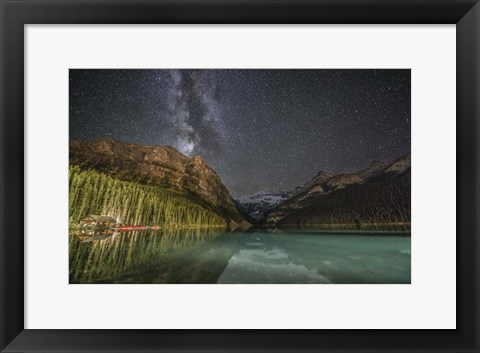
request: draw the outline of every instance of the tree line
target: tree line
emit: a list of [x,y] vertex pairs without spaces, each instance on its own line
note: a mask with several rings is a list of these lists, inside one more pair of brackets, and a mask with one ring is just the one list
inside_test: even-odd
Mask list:
[[123,282],[122,276],[129,275],[136,275],[154,270],[162,269],[169,264],[169,255],[179,252],[187,252],[200,247],[207,242],[219,237],[223,234],[218,228],[185,228],[163,229],[158,231],[126,232],[103,241],[83,243],[72,234],[70,238],[69,258],[69,275],[70,283]]
[[279,225],[287,226],[314,227],[328,225],[343,224],[358,225],[367,224],[371,225],[376,224],[382,225],[387,224],[409,224],[411,220],[411,179],[409,174],[392,180],[356,185],[324,195],[319,196],[309,202],[308,206],[295,210],[290,210],[289,215],[280,221]]
[[71,226],[75,226],[82,219],[92,214],[110,215],[124,224],[133,225],[182,226],[226,226],[227,222],[223,217],[213,211],[189,198],[188,195],[154,186],[122,181],[94,170],[83,170],[77,166],[69,165],[69,222]]

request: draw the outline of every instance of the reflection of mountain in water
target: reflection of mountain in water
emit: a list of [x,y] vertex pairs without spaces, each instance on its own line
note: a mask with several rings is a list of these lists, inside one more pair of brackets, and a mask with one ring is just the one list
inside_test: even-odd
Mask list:
[[274,248],[267,251],[260,249],[249,249],[241,250],[232,256],[226,268],[220,277],[217,283],[237,283],[241,280],[241,283],[280,283],[330,283],[329,279],[319,274],[316,269],[308,269],[302,264],[296,264],[289,259],[289,255],[283,250],[278,248]]
[[210,228],[117,233],[104,241],[83,242],[73,235],[70,241],[70,283],[277,283],[410,283],[410,233],[401,229],[370,232],[365,230],[317,230],[313,231],[297,230],[286,230],[269,233],[262,229],[255,229],[245,232],[227,232]]
[[229,261],[225,269],[219,278],[218,283],[316,283],[320,284],[333,283],[410,283],[410,242],[409,233],[402,229],[396,230],[389,229],[382,232],[377,230],[373,233],[355,230],[335,231],[333,236],[332,231],[278,231],[274,233],[268,233],[260,230],[249,232],[243,235],[237,243],[238,248]]

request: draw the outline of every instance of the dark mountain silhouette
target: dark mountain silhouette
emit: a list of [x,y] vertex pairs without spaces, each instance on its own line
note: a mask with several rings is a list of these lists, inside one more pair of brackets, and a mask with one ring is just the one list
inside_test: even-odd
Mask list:
[[355,173],[334,175],[321,171],[310,181],[303,186],[295,189],[292,198],[269,211],[266,217],[267,224],[278,226],[293,226],[300,227],[334,225],[353,225],[410,224],[411,182],[411,156],[409,152],[389,165],[375,161],[365,168]]

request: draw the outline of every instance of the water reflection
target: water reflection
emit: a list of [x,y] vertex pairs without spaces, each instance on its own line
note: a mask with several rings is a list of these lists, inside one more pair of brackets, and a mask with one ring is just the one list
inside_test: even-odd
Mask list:
[[83,242],[89,242],[103,240],[107,239],[113,236],[117,233],[114,229],[108,228],[80,228],[75,234],[77,238]]
[[243,249],[234,254],[222,274],[219,278],[218,283],[313,283],[332,283],[329,279],[323,276],[315,269],[309,269],[302,264],[296,264],[289,259],[289,255],[284,250],[275,247],[267,251],[260,249]]
[[398,230],[392,232],[377,230],[373,233],[357,232],[350,230],[339,230],[335,232],[314,230],[288,230],[282,229],[275,233],[255,232],[241,238],[238,251],[232,256],[225,270],[219,279],[219,283],[341,283],[345,284],[362,283],[410,283],[411,279],[410,236],[409,232]]
[[70,283],[410,283],[410,241],[409,232],[401,231],[379,231],[372,233],[360,231],[286,230],[253,230],[246,232],[227,232],[213,228],[197,228],[119,233],[110,234],[104,231],[99,234],[72,234],[70,240]]
[[188,252],[223,234],[218,228],[191,228],[189,229],[176,229],[153,231],[119,232],[103,230],[98,235],[96,231],[84,235],[76,233],[70,235],[69,263],[70,283],[94,283],[103,282],[107,283],[120,282],[138,282],[137,274],[160,269],[168,265],[170,256],[178,256],[183,252]]

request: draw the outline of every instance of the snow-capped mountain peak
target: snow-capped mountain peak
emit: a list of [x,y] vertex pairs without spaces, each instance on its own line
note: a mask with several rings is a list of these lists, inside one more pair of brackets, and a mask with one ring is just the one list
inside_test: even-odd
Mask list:
[[260,223],[264,219],[264,215],[266,211],[275,207],[289,199],[291,195],[290,192],[283,191],[273,192],[269,192],[261,191],[256,193],[248,195],[242,196],[236,198],[237,208],[242,212],[248,215]]

